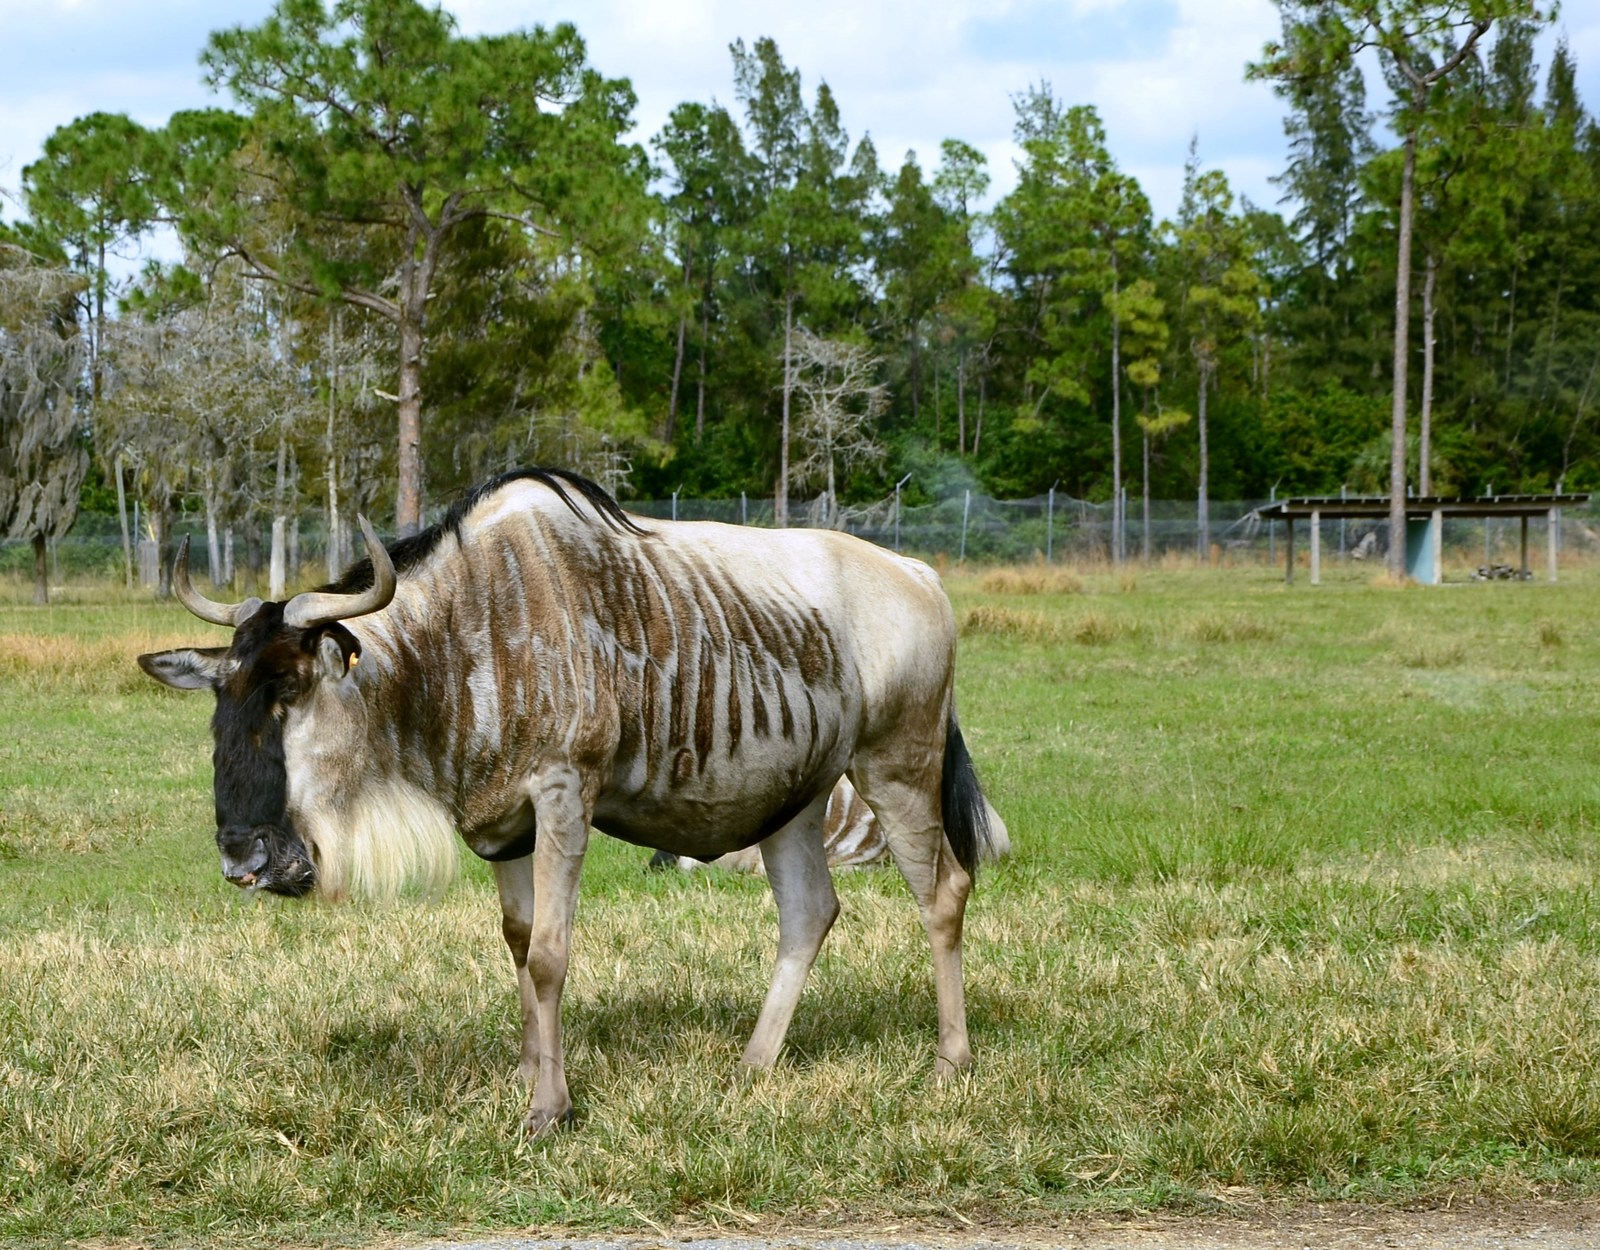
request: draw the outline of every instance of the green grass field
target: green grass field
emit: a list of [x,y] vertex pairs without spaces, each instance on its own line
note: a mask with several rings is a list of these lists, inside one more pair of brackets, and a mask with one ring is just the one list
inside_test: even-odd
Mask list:
[[1503,1198],[1600,1191],[1600,938],[1595,747],[1600,718],[1600,572],[1572,571],[1564,582],[1393,589],[1350,578],[1285,590],[1275,570],[1046,576],[1038,570],[947,579],[964,627],[959,703],[969,744],[1018,852],[983,877],[968,914],[968,988],[977,1070],[951,1087],[933,1088],[934,1007],[926,946],[908,895],[892,870],[842,875],[843,912],[808,988],[777,1071],[740,1083],[733,1070],[764,993],[777,934],[763,881],[645,874],[639,850],[598,838],[587,868],[565,1015],[579,1129],[532,1143],[519,1138],[515,992],[488,874],[472,863],[442,902],[330,907],[247,897],[221,881],[211,837],[209,700],[159,689],[132,666],[138,650],[221,635],[174,609],[104,597],[42,609],[0,602],[0,1241],[131,1237],[169,1243],[367,1242],[404,1232],[669,1227],[785,1216],[819,1222],[928,1216],[1028,1222],[1078,1211],[1339,1197],[1392,1202],[1467,1191]]

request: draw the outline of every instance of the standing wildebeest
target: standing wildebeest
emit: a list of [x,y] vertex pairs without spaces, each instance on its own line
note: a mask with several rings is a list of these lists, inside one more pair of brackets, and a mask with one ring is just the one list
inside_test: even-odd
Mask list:
[[875,813],[918,906],[932,948],[938,1007],[937,1076],[970,1066],[961,969],[961,927],[972,874],[987,836],[984,802],[956,721],[952,697],[955,633],[951,610],[932,569],[837,532],[753,530],[710,523],[636,525],[598,485],[564,471],[527,469],[479,485],[436,526],[385,551],[362,519],[369,557],[333,586],[279,603],[214,604],[190,586],[185,545],[173,570],[176,594],[195,616],[235,628],[231,646],[140,656],[144,671],[172,687],[212,689],[217,841],[229,881],[285,894],[392,893],[404,879],[442,880],[454,864],[453,830],[493,865],[523,1010],[521,1071],[537,1078],[525,1124],[533,1133],[571,1120],[559,1014],[581,865],[591,826],[644,846],[705,859],[759,843],[779,912],[776,972],[742,1061],[755,1068],[773,1065],[814,958],[839,909],[823,855],[822,818],[835,780],[847,773]]

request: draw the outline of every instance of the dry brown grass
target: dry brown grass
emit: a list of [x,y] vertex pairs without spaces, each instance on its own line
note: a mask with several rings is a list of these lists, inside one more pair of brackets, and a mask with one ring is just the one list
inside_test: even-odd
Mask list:
[[1035,642],[1060,641],[1061,633],[1059,626],[1040,612],[993,605],[980,605],[966,610],[960,615],[959,628],[963,637],[983,635]]
[[143,652],[192,645],[195,639],[175,634],[150,631],[132,631],[120,637],[84,638],[58,634],[0,633],[0,680],[16,681],[35,686],[52,685],[85,692],[126,692],[144,687],[151,680],[137,668],[136,657]]
[[1129,636],[1132,628],[1125,622],[1098,611],[1090,611],[1066,626],[1067,635],[1072,641],[1081,645],[1096,646],[1108,644]]
[[1083,593],[1083,581],[1073,572],[1065,568],[1046,566],[1020,566],[993,569],[983,574],[979,582],[980,589],[986,593],[1001,595],[1054,595]]

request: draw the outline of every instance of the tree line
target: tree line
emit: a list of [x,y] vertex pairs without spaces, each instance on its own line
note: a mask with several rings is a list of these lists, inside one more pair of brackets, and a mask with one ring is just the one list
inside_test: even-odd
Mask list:
[[[828,512],[904,488],[913,503],[973,484],[1002,498],[1064,490],[1118,503],[1110,555],[1127,559],[1123,509],[1153,498],[1193,497],[1205,543],[1208,499],[1320,493],[1460,493],[1588,487],[1596,475],[1595,403],[1600,385],[1600,129],[1581,101],[1568,48],[1537,64],[1534,40],[1551,16],[1529,0],[1278,0],[1283,35],[1241,72],[1270,82],[1284,106],[1289,155],[1278,206],[1252,205],[1191,146],[1177,212],[1158,220],[1136,179],[1118,166],[1098,111],[1038,81],[1013,96],[1018,158],[1013,189],[994,199],[984,155],[960,139],[886,163],[824,82],[810,89],[772,40],[732,44],[733,102],[683,102],[648,144],[627,141],[635,102],[629,83],[600,74],[572,25],[466,38],[446,12],[409,0],[283,0],[262,25],[215,32],[200,56],[208,81],[232,106],[180,112],[154,130],[103,112],[61,126],[21,177],[25,219],[0,231],[0,526],[35,543],[42,589],[44,541],[70,528],[80,499],[104,509],[139,498],[165,568],[175,511],[203,512],[214,578],[228,572],[234,532],[280,594],[290,518],[316,507],[330,520],[329,570],[345,557],[354,512],[390,513],[402,535],[467,483],[522,462],[570,465],[626,496],[770,494],[782,525],[791,492],[828,494]],[[177,233],[185,259],[116,283],[108,259],[163,226]]]

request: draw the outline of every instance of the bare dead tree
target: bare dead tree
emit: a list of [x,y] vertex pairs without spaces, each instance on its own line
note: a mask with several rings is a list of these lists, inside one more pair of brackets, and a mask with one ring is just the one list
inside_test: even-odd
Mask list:
[[840,472],[882,458],[886,450],[874,437],[873,426],[888,408],[888,389],[876,379],[880,362],[866,348],[846,341],[825,339],[799,328],[785,354],[789,373],[786,384],[798,401],[797,437],[804,454],[790,464],[790,480],[795,486],[821,482],[826,493],[825,524],[834,527],[838,520],[837,479]]

